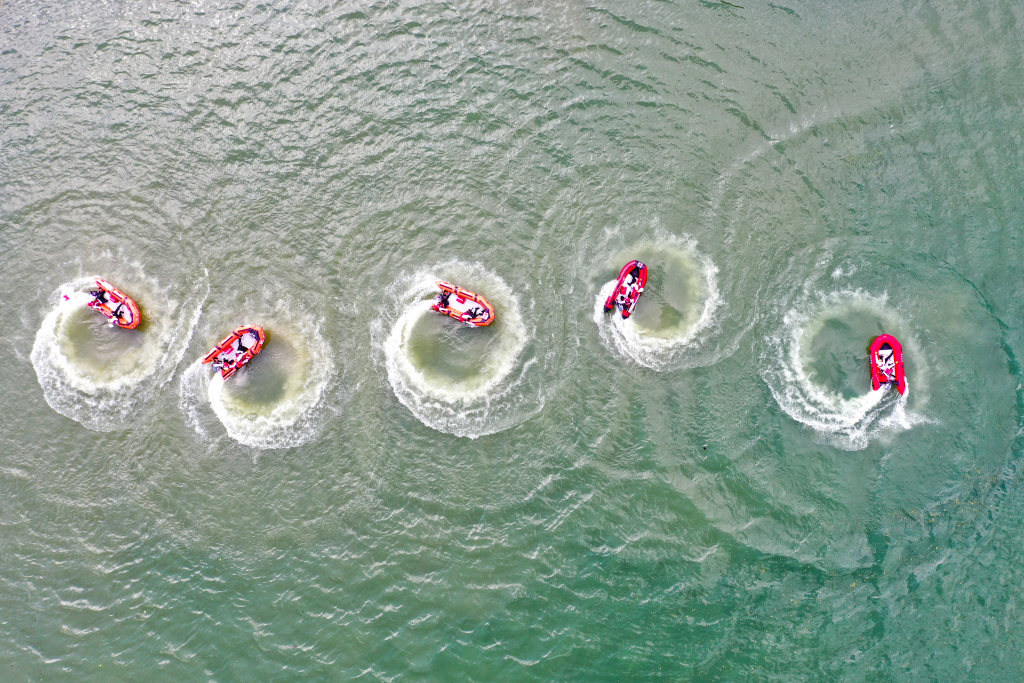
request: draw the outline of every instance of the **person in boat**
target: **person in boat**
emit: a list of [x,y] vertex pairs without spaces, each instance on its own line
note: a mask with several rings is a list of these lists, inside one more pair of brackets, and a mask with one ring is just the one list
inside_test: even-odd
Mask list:
[[443,290],[437,298],[437,304],[438,308],[448,308],[451,293],[447,290]]
[[246,347],[243,342],[243,338],[239,337],[235,351],[234,358],[226,362],[238,364],[239,363],[244,364],[249,361],[245,356],[251,347]]
[[479,317],[482,311],[482,309],[478,307],[474,307],[466,311],[466,320],[469,321],[473,320]]
[[234,360],[228,355],[231,351],[226,351],[228,352],[223,353],[213,361],[213,365],[214,369],[220,369],[229,368],[233,364]]
[[879,369],[886,378],[890,380],[895,380],[895,358],[892,349],[883,348],[878,351],[877,360]]
[[96,290],[89,291],[89,294],[93,297],[94,301],[99,304],[103,304],[108,303],[109,299],[107,292],[103,288]]

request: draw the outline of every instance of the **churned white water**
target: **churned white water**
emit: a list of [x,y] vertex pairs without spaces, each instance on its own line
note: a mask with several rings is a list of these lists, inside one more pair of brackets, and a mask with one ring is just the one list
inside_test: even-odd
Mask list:
[[142,323],[132,330],[109,326],[103,314],[86,307],[91,298],[87,291],[95,286],[95,277],[78,278],[61,286],[50,298],[52,308],[45,315],[35,337],[31,358],[45,398],[53,409],[93,430],[108,431],[128,427],[133,417],[148,406],[163,384],[170,379],[186,351],[208,291],[208,285],[201,281],[190,291],[177,295],[156,280],[138,272],[117,284],[141,307]]
[[[529,378],[538,362],[534,351],[526,352],[528,341],[534,340],[536,327],[524,319],[520,297],[501,277],[479,265],[454,261],[423,269],[399,279],[385,293],[381,314],[374,322],[374,337],[378,339],[389,384],[397,397],[421,422],[437,430],[473,438],[503,430],[527,417],[543,406],[543,397]],[[447,280],[483,296],[495,307],[495,322],[486,327],[472,327],[432,311],[430,307],[438,290],[435,280]],[[451,372],[438,371],[449,366]]]
[[324,404],[330,384],[336,377],[336,366],[331,346],[323,335],[320,323],[307,316],[293,312],[288,318],[283,316],[286,305],[279,304],[256,316],[264,325],[267,335],[263,350],[247,365],[226,380],[209,365],[202,365],[198,359],[187,368],[182,377],[179,392],[179,403],[189,423],[197,433],[208,439],[215,438],[219,431],[241,444],[263,450],[297,446],[315,437],[327,412]]
[[[910,428],[928,419],[909,407],[916,381],[919,386],[927,386],[928,366],[910,327],[901,317],[886,295],[874,295],[861,291],[844,290],[810,296],[785,313],[776,332],[768,337],[762,357],[762,374],[779,406],[791,417],[814,430],[820,438],[836,446],[849,450],[863,450],[872,439]],[[872,338],[887,329],[902,342],[905,364],[910,364],[905,394],[901,396],[892,385],[882,385],[879,389],[854,392],[827,385],[808,368],[815,352],[808,347],[832,320],[842,326],[855,325],[857,320],[878,321],[875,334],[856,335],[865,348],[859,365],[846,368],[850,375],[858,374],[862,386],[870,373],[867,349]],[[923,397],[915,403],[920,406],[927,398]]]
[[648,281],[631,317],[623,320],[620,311],[605,312],[604,303],[614,290],[617,280],[613,279],[603,284],[595,297],[592,318],[605,345],[617,354],[643,366],[658,370],[676,369],[701,365],[711,362],[702,351],[708,336],[718,334],[718,314],[723,302],[717,286],[718,269],[708,257],[700,252],[692,239],[661,234],[653,240],[639,242],[628,249],[620,249],[617,253],[620,266],[636,258],[648,265]]

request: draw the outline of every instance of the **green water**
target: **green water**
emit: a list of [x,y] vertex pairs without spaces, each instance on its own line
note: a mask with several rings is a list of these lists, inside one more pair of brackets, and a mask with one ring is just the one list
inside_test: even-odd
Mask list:
[[[1024,8],[1019,2],[661,2],[275,3],[99,3],[27,1],[0,3],[0,262],[10,282],[0,370],[0,679],[96,681],[388,680],[1021,681],[1024,380],[1017,357],[1022,351]],[[494,326],[472,331],[428,312],[434,279],[452,280],[489,298],[498,313]],[[240,324],[264,325],[268,345],[248,369],[222,384],[197,360]],[[75,295],[101,275],[139,301],[145,323],[135,332],[107,328]],[[904,343],[909,393],[870,392],[866,348],[883,329]],[[603,315],[604,293],[625,259],[650,260],[650,283],[631,322]]]

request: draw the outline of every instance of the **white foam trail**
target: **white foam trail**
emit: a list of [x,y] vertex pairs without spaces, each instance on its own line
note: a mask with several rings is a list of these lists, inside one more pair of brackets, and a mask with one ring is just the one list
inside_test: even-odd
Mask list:
[[92,325],[105,325],[98,316],[94,321],[83,310],[91,299],[84,290],[94,285],[95,277],[88,277],[64,284],[51,296],[54,306],[44,317],[36,336],[30,356],[46,401],[54,410],[96,431],[109,431],[125,428],[136,414],[151,402],[159,387],[168,381],[184,354],[208,292],[208,285],[205,280],[195,286],[183,302],[176,301],[153,280],[145,279],[129,289],[143,309],[143,324],[134,330],[111,329],[125,344],[100,362],[89,363],[76,350],[75,334]]
[[[698,352],[703,349],[707,336],[712,333],[717,322],[717,313],[723,302],[717,286],[718,269],[708,257],[700,253],[692,240],[662,236],[655,245],[637,247],[634,251],[653,249],[670,255],[685,272],[672,274],[678,277],[690,277],[694,285],[688,288],[693,295],[688,307],[693,313],[684,317],[678,325],[667,328],[651,329],[642,326],[636,322],[637,313],[625,320],[618,311],[605,312],[603,305],[616,286],[616,279],[603,284],[595,298],[592,318],[598,328],[600,338],[608,348],[640,365],[656,370],[678,369],[697,366],[708,362]],[[660,285],[656,282],[648,281],[647,292]],[[642,295],[637,310],[645,304]]]
[[[398,281],[388,291],[389,301],[374,326],[374,337],[383,353],[383,362],[389,383],[398,399],[423,423],[439,431],[474,438],[506,429],[539,410],[543,403],[542,395],[534,391],[528,372],[538,361],[523,354],[532,332],[523,321],[519,298],[502,279],[478,265],[450,262],[414,274]],[[480,329],[479,333],[495,335],[476,372],[463,380],[454,380],[429,373],[430,368],[417,367],[409,351],[411,336],[417,322],[425,315],[438,315],[430,310],[431,301],[438,290],[434,281],[439,279],[451,280],[486,297],[496,308],[496,319],[491,328]],[[389,330],[384,327],[389,320],[395,321]]]
[[728,168],[721,172],[713,185],[704,221],[708,222],[720,213],[720,207],[732,182],[741,170],[750,166],[780,143],[788,144],[793,140],[802,136],[811,130],[832,124],[840,118],[841,112],[822,107],[818,111],[803,115],[800,121],[791,122],[787,130],[769,131],[769,140],[758,139],[746,153],[735,158]]
[[188,424],[204,439],[209,438],[210,432],[208,421],[205,417],[202,407],[206,401],[207,389],[210,380],[208,368],[201,364],[201,360],[197,360],[185,369],[179,384],[179,406]]
[[[895,317],[884,296],[875,297],[862,292],[843,291],[824,296],[820,301],[792,309],[784,316],[782,330],[768,338],[767,350],[762,357],[762,374],[776,402],[790,417],[812,428],[826,442],[846,450],[862,450],[872,439],[908,429],[929,419],[909,409],[910,385],[908,379],[906,393],[892,400],[887,400],[888,395],[897,391],[888,385],[878,390],[847,398],[815,383],[804,368],[804,343],[813,338],[826,319],[842,317],[858,311],[869,313],[885,322],[887,329],[895,330],[904,347],[904,355],[921,358],[915,337],[904,331],[905,326]],[[927,371],[918,362],[914,370],[919,374]],[[863,370],[866,374],[869,370],[866,363]]]
[[[179,391],[179,402],[188,422],[201,437],[208,438],[215,430],[215,423],[210,419],[207,410],[211,411],[230,438],[244,445],[263,450],[293,447],[308,442],[317,435],[325,412],[322,408],[326,389],[335,374],[335,366],[330,349],[317,324],[293,316],[289,322],[265,321],[269,340],[263,351],[247,366],[225,381],[220,374],[196,360],[183,375]],[[284,374],[282,396],[268,403],[253,404],[240,395],[252,383],[258,383],[270,374],[264,354],[273,353],[274,344],[289,344],[296,352],[287,367],[281,369]]]
[[[448,382],[433,380],[424,372],[415,366],[406,351],[414,325],[423,315],[437,315],[431,309],[431,299],[413,303],[397,321],[386,343],[386,352],[390,362],[389,366],[414,388],[418,394],[449,403],[470,404],[488,398],[514,369],[520,352],[525,344],[524,329],[517,311],[505,310],[501,320],[513,329],[507,336],[508,343],[504,344],[494,353],[488,354],[477,374],[468,381]],[[437,289],[431,280],[426,293],[431,293]]]

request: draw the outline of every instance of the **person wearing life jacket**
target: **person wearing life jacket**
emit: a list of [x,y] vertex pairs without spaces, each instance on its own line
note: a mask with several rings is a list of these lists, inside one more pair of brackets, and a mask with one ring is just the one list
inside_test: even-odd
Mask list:
[[879,369],[887,379],[894,381],[896,377],[895,368],[895,357],[892,349],[885,348],[878,350],[877,359]]
[[250,347],[246,347],[243,343],[243,337],[239,337],[237,344],[237,354],[234,359],[236,363],[240,361],[244,364],[248,359],[245,358],[246,353],[249,351]]
[[451,293],[446,290],[442,290],[440,294],[436,297],[435,302],[432,307],[433,310],[438,311],[448,308],[450,295]]
[[233,358],[228,356],[233,351],[229,349],[214,360],[212,364],[215,370],[220,369],[225,369],[230,368],[233,363],[237,362],[238,355]]

